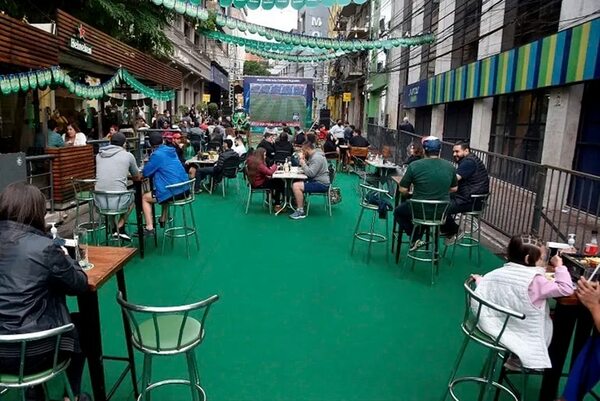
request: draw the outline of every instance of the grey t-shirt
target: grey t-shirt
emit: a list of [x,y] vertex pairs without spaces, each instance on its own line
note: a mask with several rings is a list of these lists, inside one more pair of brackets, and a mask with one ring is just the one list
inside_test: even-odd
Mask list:
[[139,170],[134,156],[122,147],[114,145],[110,145],[101,148],[96,158],[96,184],[95,189],[99,191],[127,191],[127,180],[129,175],[135,176],[139,174]]
[[321,150],[317,149],[310,157],[307,161],[301,164],[304,173],[308,178],[308,179],[313,181],[318,182],[324,185],[330,185],[329,173],[327,160]]

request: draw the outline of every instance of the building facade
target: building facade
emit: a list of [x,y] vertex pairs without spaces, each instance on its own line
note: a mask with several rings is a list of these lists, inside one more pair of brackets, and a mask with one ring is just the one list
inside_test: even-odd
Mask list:
[[408,32],[432,31],[437,34],[435,44],[403,51],[406,60],[399,72],[390,70],[390,75],[399,74],[398,80],[407,80],[398,101],[398,115],[406,114],[413,121],[419,134],[435,134],[449,141],[468,140],[473,147],[544,164],[600,175],[600,122],[593,111],[599,109],[599,102],[594,93],[600,89],[600,62],[599,58],[600,28],[598,0],[547,0],[543,1],[507,0],[492,2],[477,0],[442,0],[438,2],[419,0],[404,3],[405,25],[410,25]]

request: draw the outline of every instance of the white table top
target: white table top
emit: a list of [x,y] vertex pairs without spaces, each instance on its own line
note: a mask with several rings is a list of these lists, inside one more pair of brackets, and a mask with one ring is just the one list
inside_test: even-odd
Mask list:
[[187,160],[186,159],[186,164],[216,164],[218,159],[209,159],[201,160],[196,156]]
[[394,169],[399,167],[399,166],[395,164],[390,162],[384,163],[380,160],[366,160],[366,163],[374,167],[379,168]]
[[274,172],[272,176],[273,178],[284,179],[299,179],[306,180],[308,177],[304,174],[303,174],[302,170],[297,167],[292,167],[290,171],[291,172],[285,172],[282,170],[278,170]]

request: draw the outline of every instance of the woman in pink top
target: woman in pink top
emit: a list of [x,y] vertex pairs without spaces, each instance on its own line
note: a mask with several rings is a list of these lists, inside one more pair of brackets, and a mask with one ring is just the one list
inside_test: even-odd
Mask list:
[[266,150],[262,147],[256,149],[248,158],[246,164],[247,176],[252,188],[267,188],[272,190],[272,197],[276,212],[281,208],[280,203],[281,195],[284,189],[284,184],[283,180],[277,179],[272,179],[272,175],[277,169],[277,165],[275,164],[268,168],[265,161],[266,160]]
[[[571,295],[574,291],[571,277],[560,256],[556,255],[550,261],[550,268],[546,268],[546,248],[540,240],[533,235],[525,234],[512,237],[507,250],[508,263],[484,276],[472,275],[477,283],[476,293],[484,299],[495,304],[525,314],[525,320],[514,319],[510,320],[500,341],[521,360],[511,359],[506,367],[519,370],[520,366],[532,369],[542,369],[551,367],[547,349],[552,337],[552,325],[549,315],[549,308],[546,299]],[[492,313],[482,313],[479,324],[481,329],[491,335],[497,335],[500,331],[500,318]],[[547,270],[553,270],[553,277],[546,274]]]

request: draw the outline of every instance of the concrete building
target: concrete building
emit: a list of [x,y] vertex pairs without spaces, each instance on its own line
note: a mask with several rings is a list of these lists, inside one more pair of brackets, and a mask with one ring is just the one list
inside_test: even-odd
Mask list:
[[[335,120],[339,119],[346,120],[357,127],[365,128],[365,110],[368,73],[367,72],[367,50],[358,52],[349,53],[336,59],[331,63],[330,70],[328,108],[331,112],[331,118]],[[331,10],[333,16],[330,20],[331,37],[337,37],[344,40],[368,39],[371,14],[371,2],[360,5],[352,3],[342,8],[338,7]],[[350,94],[350,101],[344,101],[343,93]]]
[[[473,147],[544,164],[600,175],[600,121],[596,116],[600,106],[597,94],[600,89],[600,60],[599,56],[600,24],[598,0],[508,0],[492,1],[472,0],[400,1],[403,31],[415,33],[431,31],[437,34],[435,44],[401,51],[400,61],[388,63],[389,75],[402,84],[406,82],[397,104],[398,116],[408,115],[419,134],[434,134],[451,141],[468,140]],[[394,106],[387,106],[390,112],[394,112]]]

